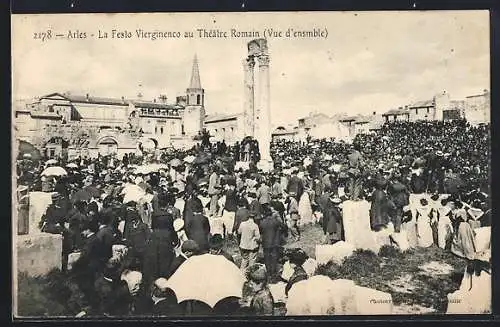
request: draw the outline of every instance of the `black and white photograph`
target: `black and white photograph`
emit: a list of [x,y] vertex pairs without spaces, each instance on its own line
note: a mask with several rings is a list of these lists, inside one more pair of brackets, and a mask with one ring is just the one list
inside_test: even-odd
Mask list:
[[11,14],[12,78],[12,262],[13,318],[130,319],[180,319],[194,317],[234,318],[303,316],[491,314],[491,233],[490,16],[487,10],[435,11],[405,11],[166,13]]

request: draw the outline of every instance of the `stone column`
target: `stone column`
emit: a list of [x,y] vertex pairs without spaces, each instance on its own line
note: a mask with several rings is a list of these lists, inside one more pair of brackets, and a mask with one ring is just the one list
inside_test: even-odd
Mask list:
[[243,61],[244,73],[244,118],[243,116],[244,124],[244,136],[255,136],[254,125],[255,127],[254,112],[254,70],[255,62],[253,56],[250,56]]
[[273,168],[273,164],[270,153],[271,133],[270,110],[270,88],[269,65],[269,57],[267,54],[258,55],[259,69],[259,82],[258,102],[259,106],[255,120],[255,124],[257,129],[256,136],[258,141],[261,158],[258,167],[267,172]]

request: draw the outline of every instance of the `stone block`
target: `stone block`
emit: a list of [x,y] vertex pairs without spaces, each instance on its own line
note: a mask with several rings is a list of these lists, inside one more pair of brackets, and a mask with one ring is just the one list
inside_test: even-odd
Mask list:
[[351,255],[355,250],[354,246],[350,244],[343,241],[340,241],[332,245],[316,245],[315,256],[316,260],[318,264],[325,264],[332,261],[338,264],[342,263],[343,259]]
[[491,313],[491,274],[483,271],[479,276],[468,274],[465,270],[463,279],[460,288],[456,291],[447,295],[448,305],[446,313],[449,314],[480,314]]
[[487,226],[488,227],[482,227],[474,229],[475,237],[475,241],[474,243],[476,252],[480,252],[488,250],[491,246],[491,227]]
[[46,274],[53,269],[61,269],[62,265],[62,235],[45,233],[37,233],[39,234],[21,235],[17,236],[16,243],[17,258],[15,259],[17,264],[17,270],[20,272],[25,272],[32,276],[38,276]]
[[356,286],[356,310],[355,314],[362,315],[391,315],[393,311],[393,305],[392,298],[391,294],[369,288],[358,286]]
[[39,223],[40,223],[42,217],[45,213],[47,209],[52,202],[51,193],[49,192],[29,192],[29,223],[28,234],[36,234],[40,233]]
[[351,315],[356,313],[356,287],[355,283],[351,280],[341,279],[337,279],[332,282],[332,295],[330,313],[336,315]]
[[410,246],[407,233],[405,230],[401,230],[401,232],[397,233],[392,233],[390,236],[391,241],[402,251],[407,251],[410,247]]

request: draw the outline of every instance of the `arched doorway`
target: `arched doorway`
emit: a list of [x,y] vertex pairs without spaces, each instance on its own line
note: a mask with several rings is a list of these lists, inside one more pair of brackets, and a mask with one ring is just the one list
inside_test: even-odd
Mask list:
[[116,140],[114,138],[110,137],[105,137],[100,140],[99,140],[97,144],[98,148],[98,152],[102,155],[108,155],[113,154],[118,152],[118,144]]

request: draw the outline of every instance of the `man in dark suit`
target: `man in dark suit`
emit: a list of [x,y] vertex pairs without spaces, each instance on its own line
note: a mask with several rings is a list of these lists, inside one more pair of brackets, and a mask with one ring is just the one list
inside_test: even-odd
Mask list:
[[112,218],[110,215],[101,215],[99,218],[99,224],[100,222],[98,233],[97,231],[96,236],[99,242],[100,254],[100,258],[104,265],[107,261],[112,257],[113,253],[112,247],[115,241],[114,232],[112,227],[110,223]]
[[185,228],[188,239],[194,240],[199,246],[200,253],[204,253],[208,252],[209,248],[210,225],[207,217],[203,215],[203,209],[201,204],[195,202],[192,207],[193,213],[193,218],[185,222]]
[[91,311],[97,309],[98,303],[95,302],[96,298],[94,286],[94,282],[97,278],[98,272],[104,268],[100,259],[100,251],[99,242],[96,235],[98,229],[98,225],[97,221],[89,221],[83,227],[84,244],[82,249],[80,258],[75,262],[71,271],[73,272],[78,285],[82,292],[89,307],[84,311]]
[[263,219],[260,221],[259,226],[264,257],[264,260],[270,281],[276,280],[277,276],[277,269],[279,249],[281,245],[282,235],[286,230],[286,226],[279,217],[279,213],[270,206],[263,206]]
[[292,174],[292,175],[289,180],[287,188],[287,193],[294,193],[297,201],[299,200],[304,190],[304,186],[302,181],[297,175],[297,171],[293,169]]
[[249,201],[249,211],[255,214],[255,218],[253,218],[257,221],[259,221],[261,218],[262,213],[261,212],[261,205],[258,200],[256,194],[252,192],[251,191],[248,195]]
[[235,219],[232,232],[235,236],[236,235],[240,225],[242,222],[247,220],[249,216],[249,211],[246,206],[247,205],[246,201],[242,198],[241,197],[238,201],[238,207],[235,214]]

